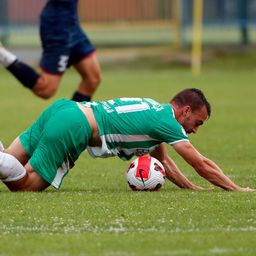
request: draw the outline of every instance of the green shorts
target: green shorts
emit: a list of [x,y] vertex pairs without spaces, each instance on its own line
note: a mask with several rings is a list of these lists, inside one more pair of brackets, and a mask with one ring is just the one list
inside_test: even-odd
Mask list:
[[21,134],[19,138],[26,151],[30,157],[29,162],[35,171],[46,181],[56,188],[59,189],[61,185],[63,178],[74,165],[74,163],[78,158],[81,153],[85,150],[89,142],[92,132],[91,128],[85,116],[74,101],[62,99],[56,102],[46,109],[29,129]]

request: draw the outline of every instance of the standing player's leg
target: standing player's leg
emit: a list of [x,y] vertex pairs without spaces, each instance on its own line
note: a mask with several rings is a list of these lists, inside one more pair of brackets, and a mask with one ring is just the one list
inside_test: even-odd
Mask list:
[[62,61],[63,57],[62,55],[56,56],[51,57],[57,59],[51,63],[56,63],[55,66],[57,71],[54,73],[50,70],[48,71],[41,68],[41,73],[37,72],[34,68],[21,61],[13,54],[2,46],[0,46],[0,63],[25,87],[33,91],[34,94],[42,98],[46,99],[52,97],[58,89],[63,71],[59,72],[58,69],[59,62],[63,67],[66,63]]
[[81,81],[75,93],[74,94],[72,99],[79,102],[84,101],[90,101],[94,93],[98,87],[101,81],[101,71],[99,61],[98,61],[95,48],[86,34],[82,29],[78,23],[74,27],[72,34],[72,39],[74,43],[70,49],[70,55],[68,66],[73,65],[76,70],[77,70],[81,77]]
[[86,57],[82,59],[79,63],[75,64],[74,65],[75,69],[77,70],[80,75],[82,79],[77,89],[77,90],[73,96],[73,100],[78,101],[90,101],[92,97],[99,85],[101,80],[101,72],[99,63],[96,54],[96,52],[93,52],[93,53]]
[[18,79],[24,86],[32,90],[36,84],[40,76],[40,74],[31,67],[26,64],[18,59],[15,55],[6,49],[1,45],[0,46],[0,62],[8,71],[12,73],[12,75]]
[[2,46],[0,44],[0,61],[6,68],[15,77],[26,87],[30,89],[38,96],[46,99],[52,97],[58,89],[62,75],[65,71],[69,57],[69,51],[70,35],[73,25],[70,16],[75,11],[70,8],[73,4],[68,2],[48,1],[40,16],[40,35],[43,52],[40,64],[41,69],[39,73],[33,68],[21,61],[13,54]]
[[69,4],[59,3],[56,0],[56,3],[52,2],[48,2],[40,17],[40,37],[43,51],[42,56],[40,62],[40,67],[41,75],[33,89],[34,93],[39,96],[46,99],[52,97],[56,92],[60,84],[61,79],[67,67],[69,61],[70,47],[70,34],[72,31],[72,21],[70,21],[69,16],[70,15],[66,15],[66,11],[69,10]]

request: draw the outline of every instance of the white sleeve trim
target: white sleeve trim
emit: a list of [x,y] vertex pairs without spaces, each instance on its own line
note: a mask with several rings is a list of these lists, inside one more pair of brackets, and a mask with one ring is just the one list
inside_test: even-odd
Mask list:
[[180,142],[189,141],[189,139],[180,139],[182,140],[178,140],[173,142],[169,142],[168,144],[172,145]]

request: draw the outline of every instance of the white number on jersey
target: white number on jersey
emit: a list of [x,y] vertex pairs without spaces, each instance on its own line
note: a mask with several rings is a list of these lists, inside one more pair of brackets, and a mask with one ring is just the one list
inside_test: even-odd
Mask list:
[[65,55],[61,55],[58,63],[58,71],[60,72],[64,72],[66,68],[68,63],[69,57]]
[[135,112],[142,111],[150,109],[150,106],[145,102],[141,102],[143,103],[128,105],[115,107],[115,108],[117,112],[117,113],[121,114],[122,113]]

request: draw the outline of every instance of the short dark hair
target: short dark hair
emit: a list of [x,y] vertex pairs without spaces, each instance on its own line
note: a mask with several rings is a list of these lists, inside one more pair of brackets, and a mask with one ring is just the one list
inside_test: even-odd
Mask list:
[[207,100],[204,94],[200,89],[194,88],[188,88],[186,89],[185,89],[180,92],[175,96],[173,98],[171,101],[172,104],[172,102],[174,103],[181,107],[184,106],[188,105],[191,107],[192,111],[195,111],[200,109],[204,106],[206,107],[208,115],[209,118],[211,114],[211,106],[209,102]]

